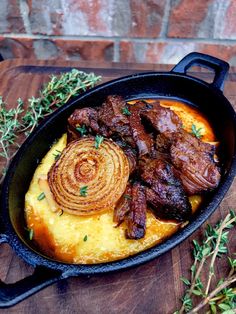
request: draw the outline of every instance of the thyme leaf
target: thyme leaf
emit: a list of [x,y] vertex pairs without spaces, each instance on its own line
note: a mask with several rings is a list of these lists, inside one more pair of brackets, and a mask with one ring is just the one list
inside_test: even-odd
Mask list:
[[80,188],[80,196],[86,197],[87,196],[87,192],[88,186],[84,186]]
[[123,107],[125,108],[122,108],[122,114],[127,115],[125,116],[130,116],[131,114],[131,113],[127,107]]
[[95,145],[94,145],[96,149],[98,149],[102,143],[104,139],[104,137],[99,135],[96,135],[95,140]]
[[84,125],[80,126],[82,127],[76,127],[76,130],[80,132],[81,136],[85,135],[87,132],[86,126]]
[[43,191],[40,195],[39,193],[39,197],[38,195],[37,200],[41,201],[42,200],[45,198],[45,194]]
[[23,228],[27,231],[29,240],[32,240],[33,239],[34,231],[32,228]]
[[199,140],[203,135],[201,133],[202,128],[198,128],[198,130],[195,124],[192,124],[191,130],[191,134],[198,138]]

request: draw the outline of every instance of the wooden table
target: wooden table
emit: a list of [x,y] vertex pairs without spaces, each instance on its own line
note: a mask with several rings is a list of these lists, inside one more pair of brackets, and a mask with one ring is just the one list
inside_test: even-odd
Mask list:
[[[190,267],[192,263],[192,239],[201,240],[206,223],[201,228],[177,247],[158,258],[139,267],[99,276],[70,278],[59,282],[43,290],[11,308],[1,311],[1,313],[43,313],[104,313],[155,313],[165,314],[172,313],[180,307],[179,298],[183,295],[184,285],[180,280],[181,276],[188,277]],[[24,101],[32,96],[36,96],[43,83],[49,80],[49,75],[67,71],[74,67],[78,68],[87,72],[93,71],[96,75],[102,75],[104,82],[121,76],[144,71],[169,70],[171,66],[162,65],[130,64],[107,63],[99,64],[95,62],[70,62],[40,61],[21,59],[4,61],[0,63],[0,93],[11,107],[20,96]],[[7,283],[14,282],[29,275],[33,272],[33,268],[21,260],[8,245],[4,244],[0,250],[0,278]],[[228,213],[229,208],[235,208],[236,198],[236,184],[235,179],[233,184],[219,207],[207,222],[213,224]],[[233,68],[226,82],[224,93],[236,109],[236,72]],[[217,264],[216,275],[218,279],[226,274],[227,266],[225,261],[219,260]],[[234,238],[236,234],[235,230],[230,234],[229,249],[230,254],[236,251]],[[206,80],[211,79],[208,72],[196,72],[195,74]]]

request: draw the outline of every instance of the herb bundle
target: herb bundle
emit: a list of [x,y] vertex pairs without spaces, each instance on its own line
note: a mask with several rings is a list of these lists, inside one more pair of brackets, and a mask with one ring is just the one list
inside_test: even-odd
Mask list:
[[[5,170],[8,166],[10,161],[14,154],[15,147],[17,146],[16,141],[17,137],[21,134],[28,136],[34,129],[42,119],[44,117],[52,113],[56,108],[60,107],[73,97],[74,97],[94,86],[101,80],[101,76],[96,76],[92,73],[85,73],[76,69],[72,69],[71,71],[60,75],[61,76],[52,75],[49,82],[43,86],[38,98],[32,97],[28,99],[28,103],[25,105],[21,99],[18,100],[18,103],[15,109],[7,109],[6,105],[0,96],[0,156],[4,158]],[[0,180],[0,184],[3,179],[3,174]]]
[[[234,211],[231,211],[225,218],[224,220],[217,224],[214,228],[208,225],[201,245],[195,240],[193,240],[194,250],[193,249],[194,262],[191,268],[191,279],[181,278],[185,285],[188,287],[182,299],[182,306],[180,310],[175,312],[174,314],[188,313],[199,313],[200,310],[208,306],[208,310],[203,313],[218,313],[231,314],[235,313],[236,305],[236,290],[235,286],[236,280],[236,258],[228,257],[229,267],[230,269],[226,277],[219,280],[216,286],[211,289],[212,278],[215,276],[214,271],[217,258],[227,254],[227,247],[229,230],[236,226],[236,215]],[[202,281],[201,274],[204,269],[208,269],[208,274],[205,286]],[[198,298],[198,303],[194,305],[193,302],[193,295],[196,302]]]

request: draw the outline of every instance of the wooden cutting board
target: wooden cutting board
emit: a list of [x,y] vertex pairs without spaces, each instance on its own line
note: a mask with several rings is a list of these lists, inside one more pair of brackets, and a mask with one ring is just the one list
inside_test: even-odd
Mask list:
[[[103,313],[153,313],[167,314],[172,313],[180,307],[179,299],[183,294],[184,286],[179,277],[189,277],[189,270],[192,263],[192,239],[201,240],[207,222],[213,224],[226,215],[230,207],[236,209],[236,180],[233,184],[219,207],[206,223],[189,238],[177,247],[158,258],[141,266],[131,269],[99,276],[70,278],[59,282],[43,290],[17,305],[9,309],[1,310],[1,313],[51,313]],[[93,72],[97,75],[102,75],[102,82],[138,72],[157,71],[170,71],[171,66],[161,65],[106,63],[98,64],[94,62],[66,62],[40,61],[21,59],[4,61],[0,63],[0,93],[11,108],[15,105],[17,100],[20,96],[24,101],[33,96],[37,97],[42,84],[48,81],[51,74],[57,74],[67,71],[75,67],[86,72]],[[29,275],[33,272],[33,268],[20,259],[6,243],[0,247],[0,278],[7,283],[12,283]],[[236,70],[233,68],[225,84],[225,95],[236,110]],[[227,263],[222,259],[218,259],[216,271],[216,279],[225,276],[227,269]],[[228,248],[231,255],[236,252],[235,229],[230,235]],[[209,73],[198,69],[192,74],[210,82],[213,76]],[[213,287],[216,282],[213,277]],[[0,161],[1,166],[4,160]]]

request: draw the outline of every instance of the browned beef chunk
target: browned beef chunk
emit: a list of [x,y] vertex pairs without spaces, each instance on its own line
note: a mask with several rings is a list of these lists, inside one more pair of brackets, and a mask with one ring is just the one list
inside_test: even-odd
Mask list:
[[130,174],[131,174],[136,170],[137,162],[137,154],[136,150],[131,147],[125,142],[119,139],[115,139],[117,140],[114,140],[116,144],[118,144],[122,149],[126,156],[127,156],[129,163]]
[[[99,126],[97,121],[98,117],[97,110],[89,107],[86,108],[76,109],[68,119],[68,142],[75,139],[79,138],[83,135],[86,134],[86,135],[91,131],[98,133],[99,131]],[[81,131],[77,130],[80,128]]]
[[219,183],[221,175],[217,166],[214,161],[213,156],[215,152],[214,146],[203,142],[197,138],[186,132],[182,131],[174,134],[170,150],[171,160],[173,164],[179,172],[184,188],[188,194],[196,194],[200,193],[204,191],[211,190],[217,187]]
[[138,182],[133,185],[132,190],[132,194],[131,207],[126,219],[127,223],[126,237],[130,239],[139,239],[143,237],[144,237],[145,233],[146,225],[146,203],[145,188]]
[[135,151],[131,147],[127,146],[128,147],[123,147],[123,150],[128,159],[129,163],[130,174],[131,174],[136,170],[137,162],[137,155]]
[[106,100],[102,105],[98,112],[99,122],[101,126],[105,126],[109,131],[110,132],[109,136],[114,135],[118,135],[127,142],[133,146],[134,146],[134,144],[130,127],[129,120],[128,116],[125,113],[125,109],[127,109],[127,107],[126,103],[121,96],[111,95],[113,96],[108,96]]
[[146,194],[147,200],[155,210],[156,215],[161,218],[168,219],[173,219],[179,221],[184,221],[188,219],[191,214],[191,206],[187,197],[183,189],[181,182],[175,174],[174,169],[169,163],[161,159],[153,159],[145,162],[141,166],[141,178],[150,186],[146,190]]
[[68,119],[68,122],[70,126],[75,128],[78,127],[82,127],[83,125],[92,129],[93,131],[98,132],[99,132],[99,128],[98,121],[97,123],[98,117],[97,110],[93,108],[88,107],[86,108],[76,109],[73,113]]
[[131,105],[129,109],[131,113],[130,118],[130,126],[132,131],[132,135],[137,147],[139,152],[139,156],[143,156],[151,153],[153,146],[153,141],[151,135],[147,133],[141,121],[141,115],[140,117],[141,112],[147,110],[145,102],[139,101],[141,102],[138,102],[133,105]]
[[125,215],[129,212],[131,203],[132,195],[132,188],[130,184],[128,184],[126,188],[125,192],[118,202],[114,211],[113,220],[117,225],[118,226],[124,221],[125,217]]
[[172,142],[173,134],[175,133],[171,132],[162,132],[164,133],[159,133],[156,138],[156,148],[159,153],[170,154],[170,147]]
[[161,133],[166,132],[176,132],[181,129],[182,125],[182,123],[179,117],[173,111],[168,108],[165,108],[159,105],[161,104],[157,101],[157,102],[150,104],[153,108],[147,111],[141,112],[141,116],[151,122],[152,126],[159,132]]

